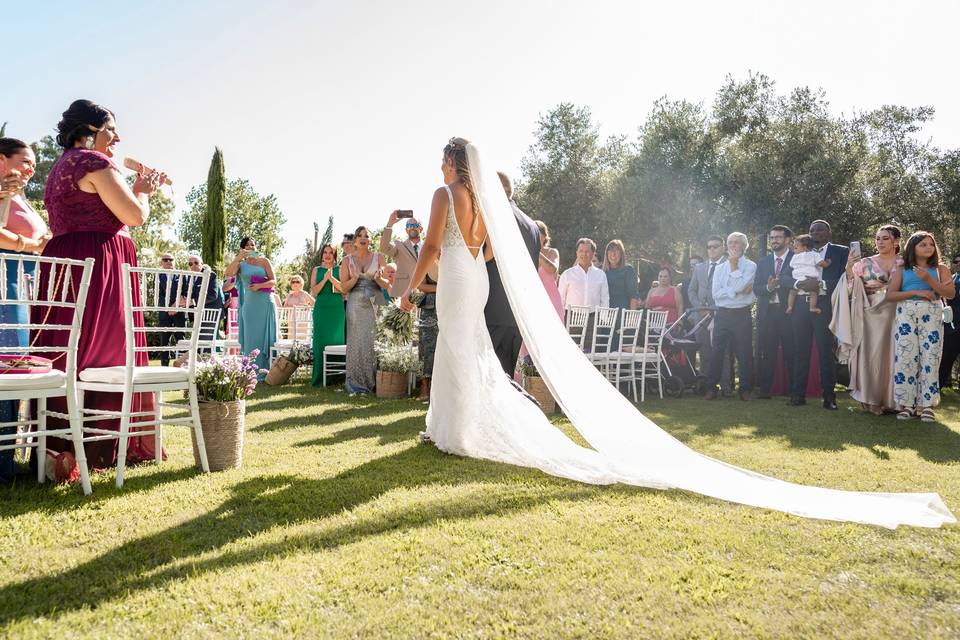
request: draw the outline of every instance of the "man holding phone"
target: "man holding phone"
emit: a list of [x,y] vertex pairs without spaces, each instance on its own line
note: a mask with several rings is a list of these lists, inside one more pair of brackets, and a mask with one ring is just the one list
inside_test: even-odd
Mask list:
[[[419,257],[422,227],[418,221],[413,217],[413,210],[395,210],[389,216],[380,238],[379,251],[390,258],[396,265],[396,276],[389,290],[390,297],[395,298],[402,294],[408,287]],[[401,219],[405,219],[406,240],[392,241],[393,226]]]

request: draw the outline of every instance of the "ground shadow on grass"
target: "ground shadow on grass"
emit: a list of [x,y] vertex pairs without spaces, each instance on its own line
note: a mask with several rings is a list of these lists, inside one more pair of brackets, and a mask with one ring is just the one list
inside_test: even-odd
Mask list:
[[[456,520],[521,511],[553,500],[576,500],[596,495],[597,488],[542,476],[538,471],[445,455],[430,446],[412,446],[398,453],[373,460],[331,478],[311,479],[290,475],[258,477],[234,485],[231,496],[218,507],[190,521],[122,545],[75,568],[54,576],[38,577],[0,588],[0,626],[38,616],[98,607],[107,602],[144,589],[163,588],[168,582],[309,548],[332,548],[391,530],[426,526],[439,520]],[[466,498],[443,502],[432,498],[433,492],[423,491],[426,502],[373,514],[313,535],[301,535],[257,547],[210,555],[225,546],[275,528],[323,521],[374,500],[393,490],[480,483],[505,483],[517,488],[510,492],[479,489]],[[514,479],[537,478],[536,486],[525,487]],[[614,490],[635,493],[641,489],[619,488]]]
[[[775,398],[771,400],[756,400],[751,402],[690,400],[669,411],[671,422],[680,423],[674,435],[686,441],[693,436],[718,436],[731,429],[750,428],[754,437],[771,437],[785,440],[791,447],[827,451],[839,451],[850,446],[865,447],[883,460],[889,457],[880,448],[912,450],[925,460],[937,463],[960,462],[960,434],[943,423],[922,423],[918,420],[900,421],[893,415],[877,416],[861,411],[856,403],[848,399],[842,400],[839,412],[824,411],[817,402],[798,408],[784,406],[783,399]],[[960,405],[955,396],[946,400],[938,411],[941,415],[960,411]]]
[[348,406],[338,406],[324,409],[320,407],[311,407],[312,411],[290,415],[279,419],[264,422],[250,429],[253,432],[265,433],[309,426],[328,426],[346,422],[360,421],[380,424],[382,420],[398,413],[417,412],[417,419],[423,424],[422,410],[423,406],[417,403],[397,401],[382,401],[369,404],[359,404]]
[[292,446],[301,447],[319,447],[335,445],[356,440],[378,438],[378,444],[384,445],[404,441],[412,441],[423,427],[422,417],[411,417],[387,423],[378,422],[374,423],[367,423],[339,430],[325,436],[297,443]]
[[[14,485],[0,488],[0,519],[9,519],[31,512],[54,513],[69,511],[105,501],[109,499],[129,493],[130,489],[116,488],[114,469],[101,472],[90,472],[93,492],[90,496],[84,496],[78,484],[70,485],[66,490],[49,481],[39,485],[33,473],[19,477]],[[128,480],[128,485],[135,485],[136,491],[145,491],[158,486],[194,477],[202,472],[192,466],[174,468],[170,467],[156,468],[145,473],[140,472],[156,463],[149,462],[129,467],[128,473],[136,476]]]

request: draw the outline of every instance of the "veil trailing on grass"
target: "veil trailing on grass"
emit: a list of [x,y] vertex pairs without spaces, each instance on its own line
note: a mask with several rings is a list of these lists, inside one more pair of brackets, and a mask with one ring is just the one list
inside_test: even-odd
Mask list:
[[475,144],[466,147],[473,182],[500,271],[502,282],[527,348],[541,376],[576,429],[608,465],[612,476],[625,483],[660,489],[682,489],[736,503],[773,509],[805,517],[873,524],[895,529],[900,524],[934,528],[956,520],[937,493],[874,493],[836,490],[789,483],[730,465],[695,452],[647,419],[588,361],[560,323],[535,270],[529,267],[530,261],[509,204],[494,168],[485,165]]

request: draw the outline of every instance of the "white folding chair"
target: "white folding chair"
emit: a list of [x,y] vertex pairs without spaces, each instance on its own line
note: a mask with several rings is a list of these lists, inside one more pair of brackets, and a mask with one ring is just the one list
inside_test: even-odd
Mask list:
[[[7,354],[39,355],[56,354],[51,360],[62,360],[64,370],[53,369],[47,373],[7,373],[0,375],[0,401],[37,401],[36,415],[22,420],[16,415],[13,422],[0,423],[0,427],[35,428],[32,432],[0,435],[0,451],[26,447],[36,447],[38,482],[44,482],[46,467],[46,438],[52,436],[67,437],[72,441],[80,473],[83,492],[88,495],[92,492],[82,437],[82,426],[75,393],[78,340],[94,259],[89,258],[84,261],[13,254],[3,254],[0,259],[0,304],[12,307],[26,306],[28,319],[23,323],[12,322],[0,323],[1,331],[68,331],[67,339],[62,346],[2,346],[0,350]],[[47,399],[64,396],[67,412],[63,413],[47,410]],[[8,297],[5,284],[11,271],[16,274],[18,284],[16,297]],[[68,427],[48,428],[49,416],[68,421]],[[41,265],[49,265],[46,286],[41,287]],[[38,310],[40,322],[34,322],[30,315],[34,308]],[[56,322],[46,322],[54,309],[58,309]],[[35,275],[31,277],[27,275],[32,268]]]
[[239,329],[239,312],[238,308],[230,307],[227,310],[227,336],[225,342],[225,346],[228,354],[240,354]]
[[[223,353],[226,349],[225,341],[219,339],[220,309],[215,308],[211,309],[204,308],[200,323],[200,336],[198,342],[198,349],[211,353]],[[177,350],[177,358],[188,352],[190,345],[190,340],[185,338],[178,341],[176,346]]]
[[566,309],[566,323],[567,330],[573,340],[577,343],[581,350],[584,350],[588,327],[593,307],[573,305],[569,305]]
[[645,401],[645,381],[648,376],[655,376],[658,382],[659,396],[663,399],[663,378],[661,368],[663,360],[662,349],[663,337],[666,326],[668,312],[664,310],[648,310],[646,314],[646,329],[644,335],[643,349],[636,352],[633,361],[635,367],[639,367],[639,377],[635,369],[633,375],[639,378],[641,398],[641,402]]
[[[327,377],[330,375],[345,375],[346,369],[345,365],[346,351],[346,345],[330,345],[325,347],[322,356],[322,386],[327,386]],[[317,353],[313,355],[317,358]]]
[[625,310],[621,314],[621,320],[616,351],[610,355],[610,369],[613,375],[613,384],[619,390],[621,382],[627,382],[630,386],[635,403],[637,401],[636,380],[634,358],[637,354],[637,348],[642,325],[643,310]]
[[275,313],[277,330],[275,342],[270,347],[268,355],[269,361],[268,368],[272,366],[280,351],[283,345],[287,345],[287,349],[292,343],[290,332],[291,325],[289,321],[292,308],[284,307],[276,307]]
[[610,371],[611,355],[619,308],[597,307],[594,311],[594,321],[590,351],[586,354],[589,360],[609,379]]
[[[206,267],[200,272],[133,267],[128,264],[122,264],[125,326],[125,364],[111,367],[91,368],[80,371],[77,385],[80,409],[84,423],[110,419],[120,419],[119,431],[84,425],[85,441],[119,438],[116,485],[123,486],[127,450],[129,438],[155,435],[155,458],[158,463],[162,461],[162,424],[184,425],[193,427],[203,471],[210,471],[200,422],[196,375],[197,350],[205,301],[201,298],[195,307],[185,308],[177,306],[176,292],[170,291],[165,299],[161,299],[156,282],[160,275],[178,276],[188,289],[199,279],[201,291],[206,291],[211,272]],[[152,333],[162,334],[173,330],[187,332],[190,343],[186,367],[158,366],[137,366],[137,354],[160,350],[177,350],[176,346],[156,348],[137,344],[137,336],[147,337]],[[135,314],[150,312],[166,313],[170,311],[184,313],[185,327],[134,326]],[[86,408],[83,404],[83,394],[88,391],[123,394],[120,411]],[[134,396],[137,392],[154,394],[154,412],[133,411]],[[163,401],[163,392],[187,391],[190,406]],[[186,417],[166,418],[162,415],[164,407],[189,412]],[[134,299],[134,287],[140,291],[139,301]],[[147,297],[147,291],[153,291],[152,297]],[[148,420],[131,422],[135,418]],[[137,429],[131,433],[131,425]]]
[[290,352],[293,347],[299,343],[306,343],[312,341],[312,308],[305,306],[281,308],[277,309],[277,325],[278,329],[277,340],[271,346],[269,356],[270,367],[279,356]]

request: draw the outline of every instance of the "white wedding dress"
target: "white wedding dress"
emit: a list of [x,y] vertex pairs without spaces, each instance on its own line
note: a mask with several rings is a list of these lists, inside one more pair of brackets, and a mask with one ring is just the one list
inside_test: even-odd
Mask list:
[[593,484],[622,483],[660,489],[682,489],[738,503],[774,509],[806,517],[874,524],[891,528],[904,524],[934,528],[957,521],[936,493],[871,493],[835,490],[788,483],[727,464],[697,453],[649,421],[596,370],[567,334],[532,267],[509,204],[495,172],[485,168],[475,145],[467,144],[468,163],[505,289],[530,355],[558,403],[592,449],[579,446],[550,423],[541,411],[513,387],[497,360],[485,324],[483,312],[489,287],[484,258],[468,249],[455,217],[452,195],[447,187],[449,206],[442,247],[436,304],[439,328],[426,433],[444,452],[540,469],[549,474]]

